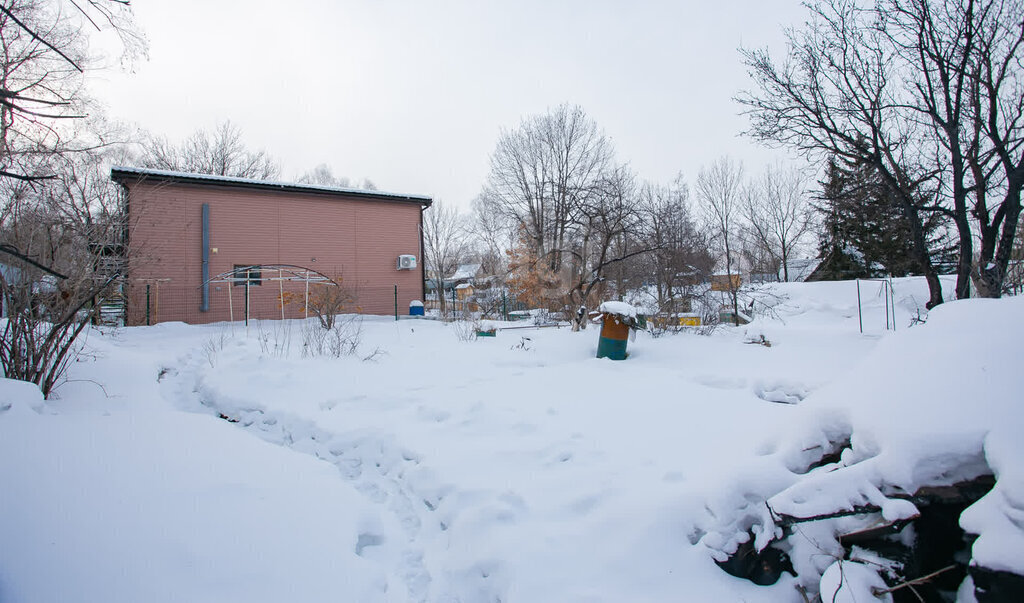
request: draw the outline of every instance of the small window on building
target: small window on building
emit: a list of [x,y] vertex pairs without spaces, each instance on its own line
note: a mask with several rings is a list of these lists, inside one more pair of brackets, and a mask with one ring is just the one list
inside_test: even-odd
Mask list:
[[234,265],[233,284],[236,286],[244,286],[247,282],[251,286],[259,286],[262,284],[260,266],[246,265]]

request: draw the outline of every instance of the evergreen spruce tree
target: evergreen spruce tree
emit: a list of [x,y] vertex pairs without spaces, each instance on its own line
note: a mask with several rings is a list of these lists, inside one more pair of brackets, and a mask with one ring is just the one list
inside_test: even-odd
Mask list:
[[[921,270],[914,258],[910,227],[903,212],[875,169],[864,162],[834,159],[829,162],[819,204],[815,208],[822,214],[824,227],[819,239],[819,256],[822,261],[811,280],[832,280],[920,274]],[[942,218],[938,213],[929,216],[924,226],[930,249],[936,250],[933,259],[941,261],[949,250],[944,240],[946,234]]]

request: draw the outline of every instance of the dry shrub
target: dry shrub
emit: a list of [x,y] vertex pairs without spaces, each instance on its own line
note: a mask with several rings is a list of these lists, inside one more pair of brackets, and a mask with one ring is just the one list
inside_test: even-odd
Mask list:
[[279,298],[279,308],[288,305],[294,305],[298,307],[298,312],[315,316],[323,329],[328,330],[333,328],[339,315],[343,314],[360,313],[361,309],[357,304],[358,297],[355,291],[343,284],[343,279],[339,277],[332,281],[314,283],[310,284],[308,295],[308,305],[306,301],[306,296],[305,292],[285,291]]
[[309,311],[317,318],[324,329],[331,330],[334,326],[338,315],[349,313],[358,313],[359,309],[356,305],[357,297],[353,291],[342,285],[339,278],[337,284],[318,284],[311,288],[309,299]]
[[362,310],[357,304],[357,295],[353,290],[343,285],[343,278],[337,277],[332,282],[318,283],[310,287],[306,311],[317,318],[317,323],[308,322],[303,325],[303,356],[321,356],[338,357],[357,354],[361,340],[362,330],[362,317],[357,314]]
[[303,356],[326,356],[336,358],[343,356],[353,355],[357,353],[361,342],[362,328],[362,316],[349,314],[338,317],[332,317],[330,328],[322,321],[318,324],[306,321],[303,326]]

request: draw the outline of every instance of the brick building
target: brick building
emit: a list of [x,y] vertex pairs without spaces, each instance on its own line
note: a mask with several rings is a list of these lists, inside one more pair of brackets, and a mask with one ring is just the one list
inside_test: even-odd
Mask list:
[[126,323],[130,325],[172,321],[203,323],[244,318],[301,318],[311,281],[301,275],[311,275],[314,288],[320,273],[340,282],[354,299],[349,309],[371,314],[392,314],[396,307],[407,312],[410,300],[424,298],[423,250],[421,233],[422,213],[432,202],[430,197],[122,167],[114,167],[110,177],[123,187],[128,217],[127,228]]

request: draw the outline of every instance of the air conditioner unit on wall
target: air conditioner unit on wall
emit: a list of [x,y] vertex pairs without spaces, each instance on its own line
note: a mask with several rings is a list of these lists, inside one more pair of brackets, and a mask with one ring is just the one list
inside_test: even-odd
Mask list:
[[416,268],[416,257],[413,255],[399,255],[397,262],[397,270],[412,270]]

